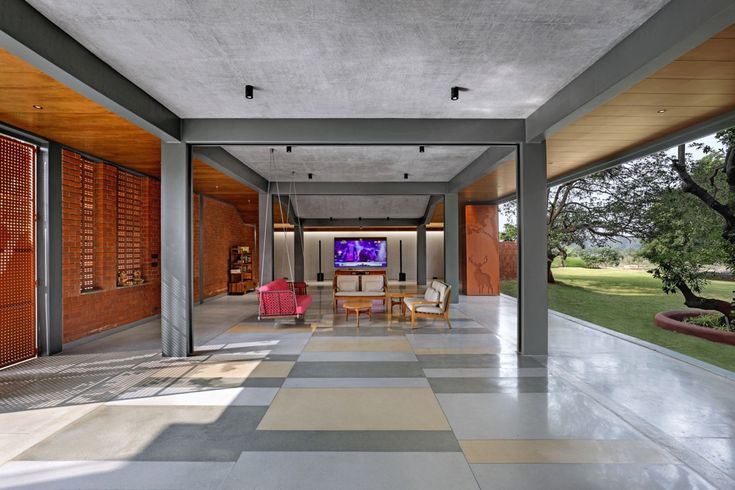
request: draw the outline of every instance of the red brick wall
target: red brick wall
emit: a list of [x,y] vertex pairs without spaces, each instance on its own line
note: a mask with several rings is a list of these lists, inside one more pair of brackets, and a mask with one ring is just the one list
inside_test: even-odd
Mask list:
[[[71,151],[63,150],[62,214],[63,220],[63,280],[64,342],[68,342],[102,331],[156,315],[160,312],[160,182],[151,178],[143,178],[141,201],[147,210],[143,213],[142,232],[142,273],[146,283],[142,285],[118,288],[117,283],[117,174],[121,170],[111,165],[95,164],[95,291],[80,293],[81,181],[79,167],[81,156]],[[234,206],[205,197],[204,223],[205,229],[205,298],[227,291],[229,248],[234,245],[249,245],[254,251],[254,227],[245,225]],[[193,221],[193,267],[195,300],[199,294],[199,196],[192,196]]]
[[517,242],[513,241],[505,242],[507,241],[500,241],[500,276],[501,280],[513,280],[517,279]]
[[[230,247],[238,245],[249,246],[251,250],[255,250],[255,227],[245,225],[235,207],[226,203],[204,196],[204,284],[205,298],[222,293],[227,290],[228,274],[228,264]],[[195,260],[198,264],[198,255],[195,253]],[[198,282],[195,282],[195,289],[198,289]]]
[[143,257],[142,274],[146,281],[144,285],[121,288],[117,288],[117,268],[116,175],[120,170],[111,165],[95,164],[95,291],[81,293],[79,280],[80,268],[80,214],[81,192],[79,169],[80,155],[64,149],[63,154],[62,212],[63,222],[63,291],[64,343],[95,333],[158,314],[160,310],[160,282],[159,261],[151,256],[160,254],[160,187],[158,181],[144,178],[142,189],[142,201],[147,209],[142,229],[142,253]]

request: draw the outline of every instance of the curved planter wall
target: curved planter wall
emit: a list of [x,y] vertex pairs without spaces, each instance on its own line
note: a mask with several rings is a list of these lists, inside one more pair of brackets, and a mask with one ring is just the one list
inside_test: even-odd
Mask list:
[[684,323],[684,319],[706,313],[712,313],[706,310],[688,309],[690,310],[676,310],[656,313],[654,321],[657,326],[665,329],[698,337],[717,342],[735,345],[735,332],[727,332],[705,327]]

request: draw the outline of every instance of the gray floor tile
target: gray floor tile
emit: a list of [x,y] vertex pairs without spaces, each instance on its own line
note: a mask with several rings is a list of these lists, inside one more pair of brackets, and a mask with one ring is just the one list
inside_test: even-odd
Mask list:
[[404,490],[454,490],[477,489],[477,484],[470,469],[461,453],[393,453],[359,452],[248,452],[243,454],[233,468],[222,488],[239,490],[254,489],[297,489],[342,490],[347,488],[355,490],[399,489]]
[[436,395],[447,418],[458,439],[565,439],[569,438],[588,439],[636,439],[642,437],[632,427],[591,399],[575,392],[561,391],[546,393],[488,394],[440,394]]
[[362,431],[292,431],[289,430],[266,431],[253,432],[244,442],[246,451],[359,451],[396,452],[456,452],[461,450],[457,440],[451,431],[378,431],[374,430]]
[[508,354],[450,354],[448,355],[421,355],[417,356],[422,368],[484,368],[511,367],[534,368],[543,367],[543,365],[533,358]]
[[242,384],[243,387],[282,387],[285,378],[268,378],[248,377]]
[[714,488],[686,467],[674,465],[598,464],[473,464],[472,469],[482,490],[526,490],[530,489],[561,490],[579,489],[592,490],[650,489],[670,490],[709,489]]
[[289,374],[289,378],[336,378],[340,377],[349,378],[383,378],[424,377],[422,370],[418,362],[303,362],[297,362]]
[[528,377],[524,378],[430,378],[429,381],[435,393],[544,393],[553,390],[561,389],[564,385],[558,380],[545,377]]
[[119,461],[14,461],[0,467],[0,489],[78,490],[161,489],[214,489],[220,486],[235,463],[189,462],[141,462]]
[[414,352],[305,352],[300,355],[298,363],[309,362],[413,362],[417,360]]
[[420,387],[418,388],[430,387],[428,380],[424,378],[412,377],[406,378],[290,378],[285,380],[282,387],[285,388],[386,388],[399,387],[403,388]]

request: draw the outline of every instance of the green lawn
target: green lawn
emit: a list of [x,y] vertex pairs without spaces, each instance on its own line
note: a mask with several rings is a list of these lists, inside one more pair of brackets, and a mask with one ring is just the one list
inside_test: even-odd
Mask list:
[[[660,282],[645,272],[614,269],[588,269],[568,267],[553,269],[557,284],[549,286],[549,307],[554,310],[657,344],[735,372],[735,347],[668,331],[657,327],[652,323],[655,313],[667,310],[685,308],[681,294],[667,295],[661,291]],[[708,296],[731,301],[735,282],[711,281],[704,292]],[[501,286],[502,293],[516,296],[516,281],[504,281]]]

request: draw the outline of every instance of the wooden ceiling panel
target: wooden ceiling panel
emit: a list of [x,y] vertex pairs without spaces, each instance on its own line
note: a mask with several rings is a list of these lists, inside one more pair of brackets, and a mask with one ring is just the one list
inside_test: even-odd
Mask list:
[[[160,175],[160,140],[98,104],[86,98],[32,66],[4,50],[0,50],[0,120],[10,125],[92,155],[156,177]],[[33,105],[40,105],[42,109],[35,109]]]
[[205,164],[197,159],[193,159],[193,186],[195,192],[226,202],[235,206],[238,212],[245,223],[257,225],[258,221],[258,193],[254,190]]
[[516,160],[513,158],[503,162],[491,173],[479,179],[472,184],[466,187],[460,192],[459,199],[461,203],[492,201],[515,192],[516,183]]

